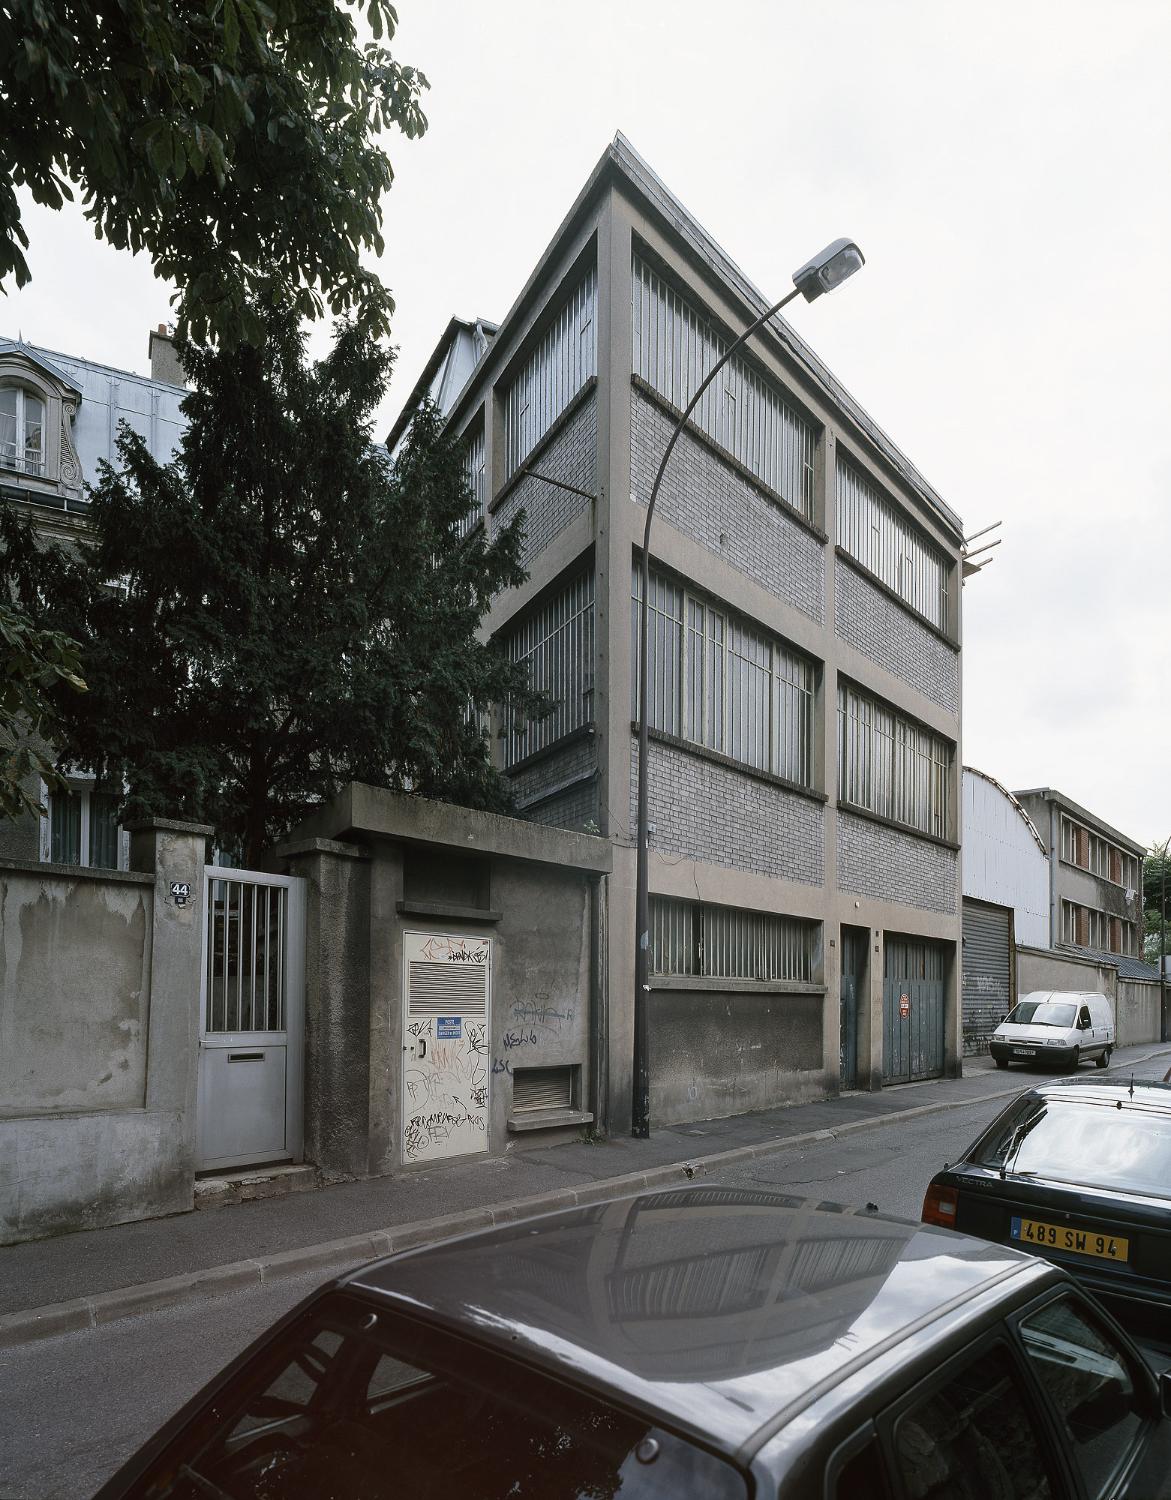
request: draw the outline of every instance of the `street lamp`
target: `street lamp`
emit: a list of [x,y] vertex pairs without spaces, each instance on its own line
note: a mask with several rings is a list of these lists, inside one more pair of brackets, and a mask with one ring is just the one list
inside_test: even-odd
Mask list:
[[809,302],[837,287],[864,264],[864,257],[853,240],[837,239],[793,273],[794,289],[760,315],[730,346],[702,380],[678,420],[667,443],[650,494],[645,523],[640,572],[641,584],[638,672],[639,676],[639,734],[636,875],[636,933],[634,1015],[632,1136],[646,1139],[650,1133],[649,1064],[647,1000],[650,968],[648,810],[648,680],[649,542],[653,515],[663,475],[676,442],[707,387],[732,356],[778,311],[801,294]]

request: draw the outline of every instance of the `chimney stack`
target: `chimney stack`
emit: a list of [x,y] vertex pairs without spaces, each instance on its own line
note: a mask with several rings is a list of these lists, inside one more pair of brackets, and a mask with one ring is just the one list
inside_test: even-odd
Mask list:
[[149,342],[150,373],[152,379],[182,386],[186,386],[186,379],[180,362],[175,352],[173,342],[173,328],[165,324],[160,324],[150,331]]

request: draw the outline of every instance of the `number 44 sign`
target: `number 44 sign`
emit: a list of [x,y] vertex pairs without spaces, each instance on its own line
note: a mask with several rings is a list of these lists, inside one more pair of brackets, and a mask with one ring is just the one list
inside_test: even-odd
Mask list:
[[901,993],[899,1000],[899,1014],[901,1019],[905,1019],[909,1018],[911,1008],[909,995],[906,993]]

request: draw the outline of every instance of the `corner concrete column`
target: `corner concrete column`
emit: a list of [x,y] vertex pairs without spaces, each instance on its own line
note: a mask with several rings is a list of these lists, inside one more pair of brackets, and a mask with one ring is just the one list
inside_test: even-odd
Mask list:
[[866,1012],[868,1022],[865,1042],[859,1037],[859,1058],[866,1057],[868,1062],[868,1088],[872,1091],[881,1089],[883,1081],[884,1022],[884,930],[873,927],[870,931],[867,970],[869,1002]]
[[944,1076],[948,1078],[958,1078],[963,1076],[962,972],[962,943],[951,943],[946,946],[951,950],[946,969],[944,1001],[945,1008],[944,1047]]
[[368,1176],[370,1043],[370,876],[367,852],[358,846],[322,839],[305,839],[276,848],[273,855],[287,864],[288,873],[306,880],[305,1020],[304,1047],[304,1156],[330,1181]]
[[130,869],[155,875],[150,958],[151,976],[145,1109],[160,1111],[175,1136],[162,1159],[169,1163],[188,1207],[192,1206],[196,1151],[196,1120],[204,905],[204,878],[208,840],[215,830],[207,825],[156,819],[130,825]]

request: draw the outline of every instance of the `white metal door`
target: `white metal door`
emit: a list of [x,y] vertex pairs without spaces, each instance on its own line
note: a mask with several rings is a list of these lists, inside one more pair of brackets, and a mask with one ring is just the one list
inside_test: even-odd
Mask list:
[[304,983],[304,883],[302,879],[208,866],[205,871],[197,1131],[197,1170],[224,1168],[279,1160],[300,1161],[302,1153],[303,1119],[302,1070]]
[[403,1161],[411,1164],[488,1150],[489,1066],[487,1038],[491,981],[491,940],[483,937],[408,932],[404,933],[403,1102]]

